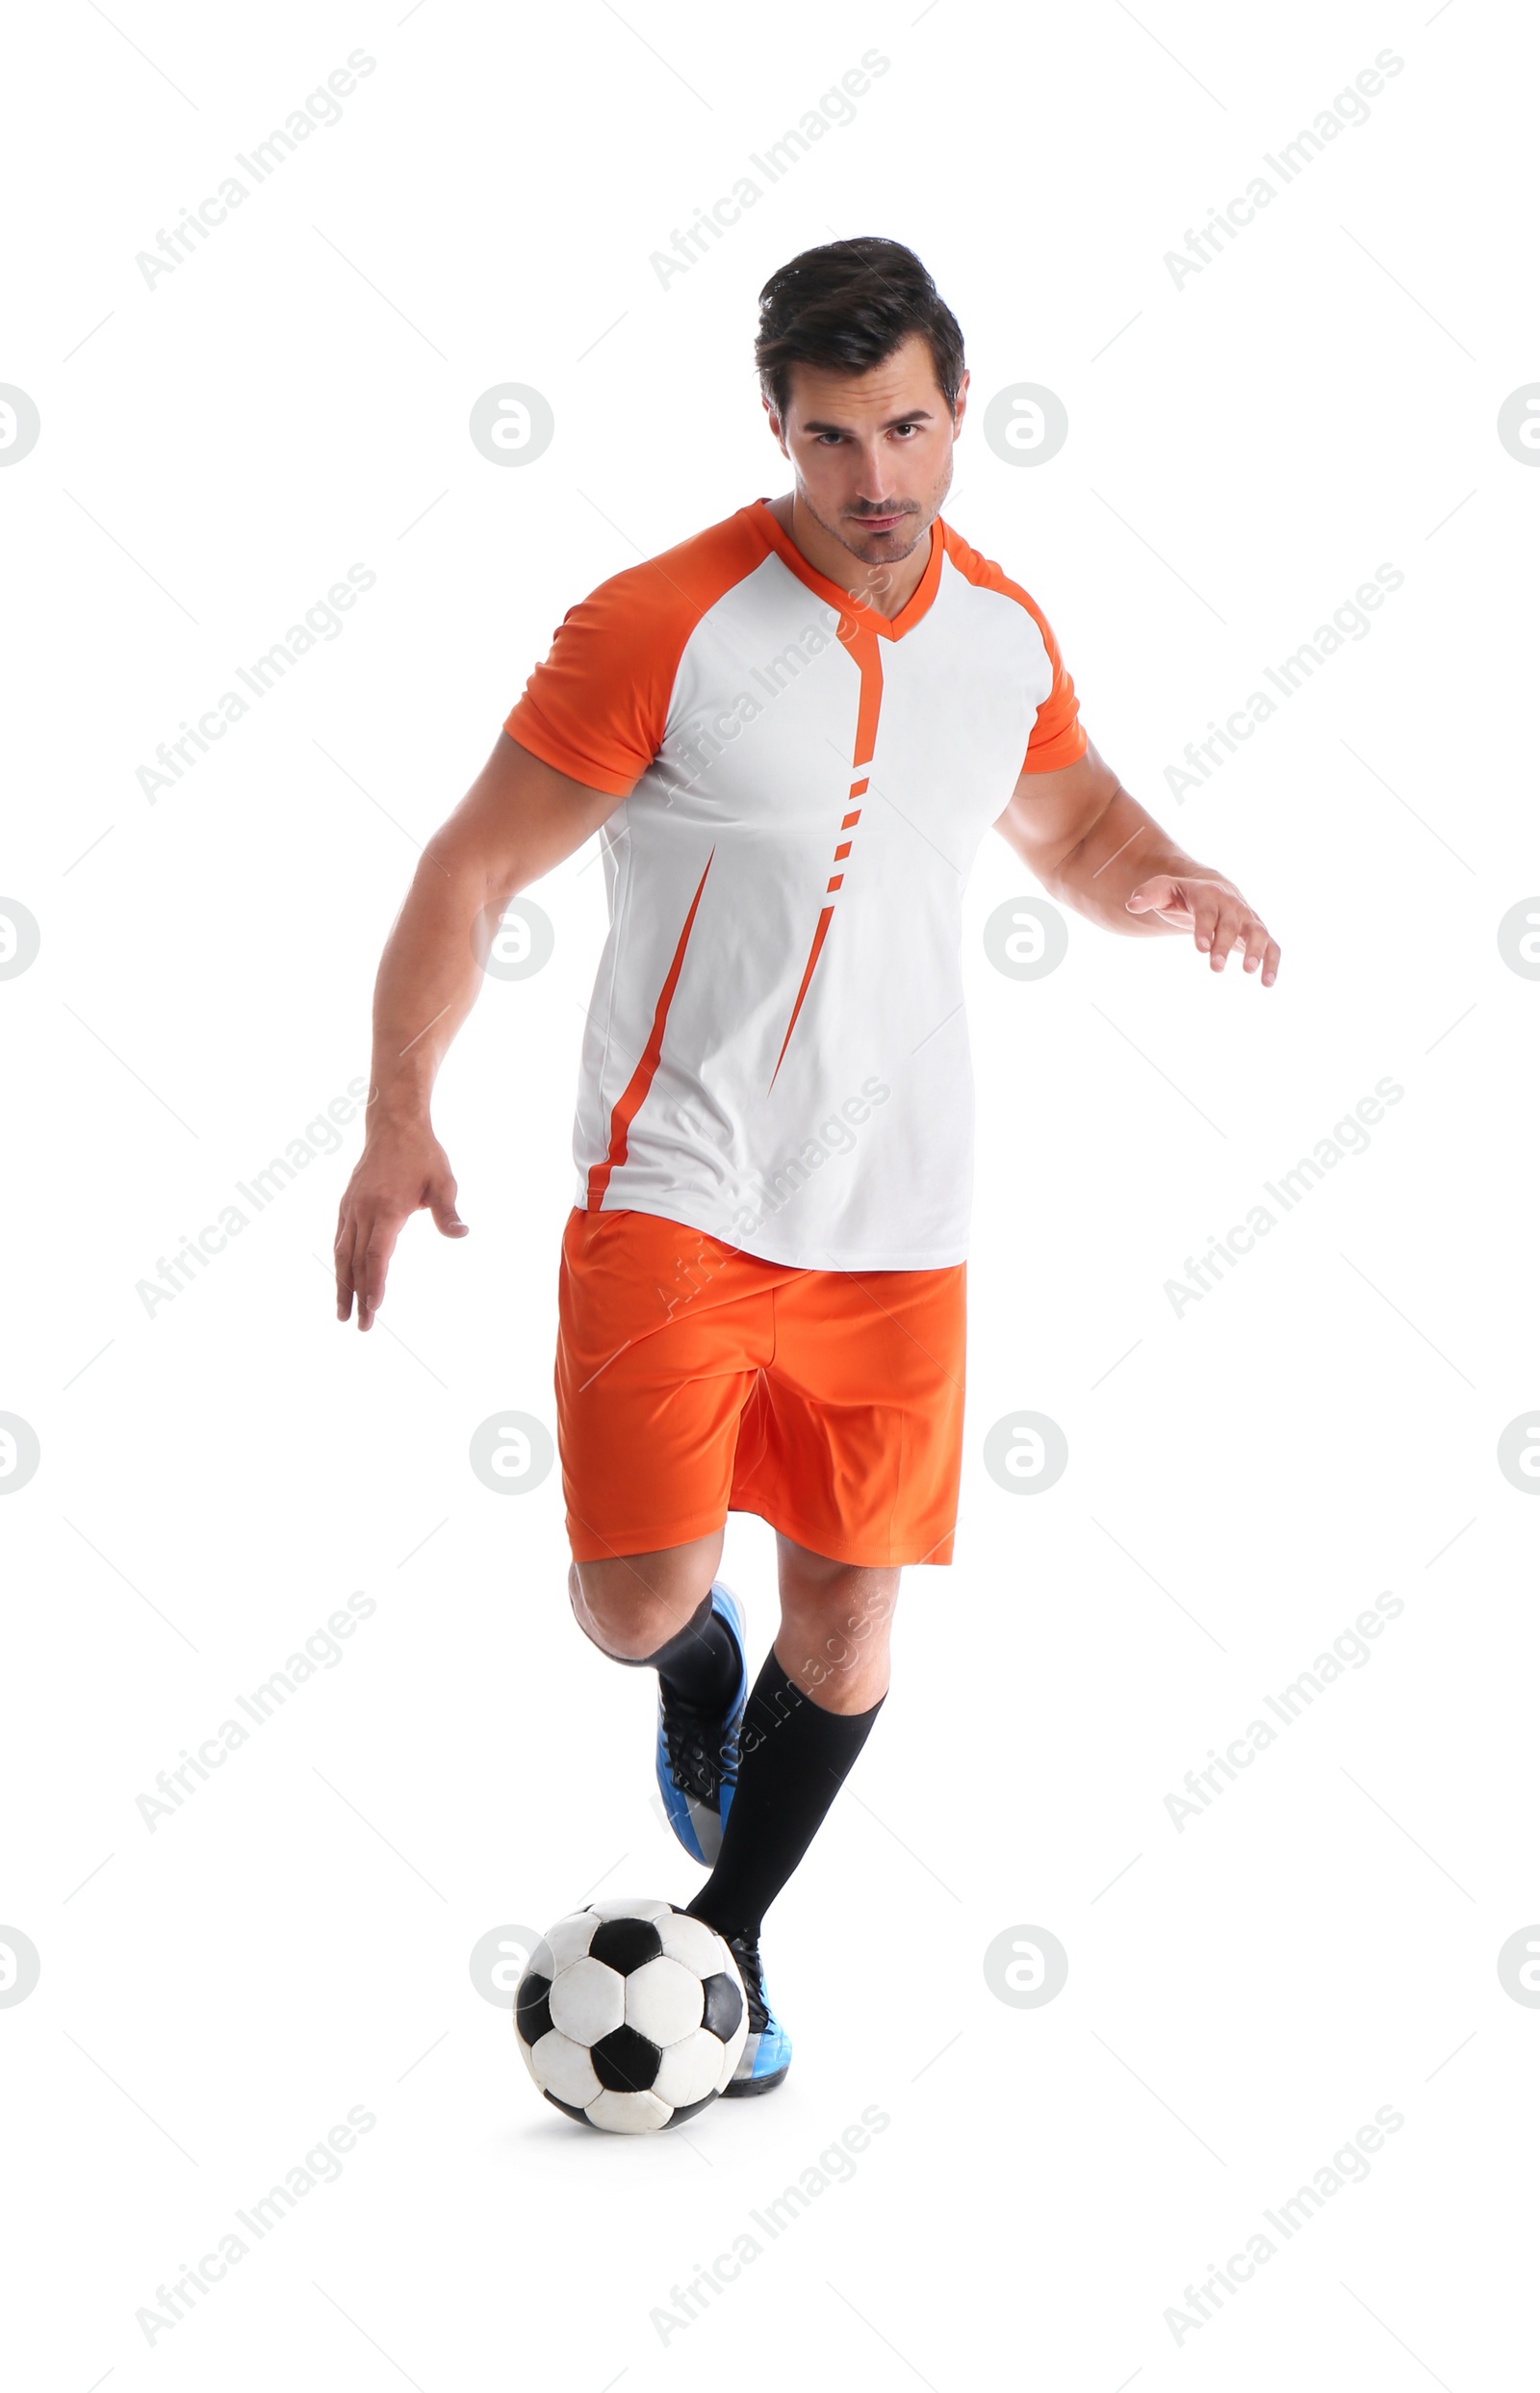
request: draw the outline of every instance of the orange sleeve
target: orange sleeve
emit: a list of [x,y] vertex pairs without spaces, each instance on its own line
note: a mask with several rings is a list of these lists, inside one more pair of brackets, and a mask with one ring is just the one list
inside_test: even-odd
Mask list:
[[652,559],[617,574],[566,612],[546,661],[537,666],[502,726],[509,737],[570,778],[620,798],[627,796],[662,748],[679,664],[693,630],[720,597],[764,559],[764,545],[747,508]]
[[682,640],[668,636],[673,628],[639,584],[646,567],[619,574],[569,609],[555,632],[548,658],[535,669],[504,723],[503,730],[522,746],[574,780],[621,798],[628,794],[654,758],[662,742],[669,700]]
[[1030,599],[1026,603],[1040,630],[1053,672],[1051,689],[1039,709],[1022,768],[1025,773],[1062,769],[1079,760],[1087,753],[1088,737],[1079,717],[1078,703],[1073,682],[1065,666],[1055,636],[1041,612]]

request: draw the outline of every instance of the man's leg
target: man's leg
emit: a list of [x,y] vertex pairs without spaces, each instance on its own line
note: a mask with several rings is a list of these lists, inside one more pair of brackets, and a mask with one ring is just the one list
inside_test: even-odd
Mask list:
[[568,1584],[575,1614],[594,1644],[629,1667],[652,1666],[659,1676],[654,1769],[666,1821],[693,1858],[708,1867],[719,1856],[725,1820],[736,1784],[738,1730],[748,1686],[742,1612],[730,1590],[714,1583],[724,1539],[721,1530],[671,1548],[573,1562]]
[[889,1683],[889,1632],[901,1576],[900,1569],[843,1564],[808,1551],[778,1532],[782,1624],[774,1648],[789,1680],[823,1708],[843,1715],[859,1714],[878,1705]]
[[569,1593],[576,1618],[589,1639],[614,1660],[654,1665],[690,1700],[709,1699],[724,1684],[725,1648],[732,1643],[720,1620],[711,1616],[709,1596],[721,1557],[725,1531],[719,1530],[702,1538],[657,1551],[573,1563],[569,1575]]
[[810,1552],[778,1532],[783,1626],[749,1695],[740,1738],[738,1780],[713,1873],[686,1908],[728,1936],[757,1940],[765,1911],[797,1868],[871,1731],[889,1684],[888,1634],[901,1571],[839,1563]]

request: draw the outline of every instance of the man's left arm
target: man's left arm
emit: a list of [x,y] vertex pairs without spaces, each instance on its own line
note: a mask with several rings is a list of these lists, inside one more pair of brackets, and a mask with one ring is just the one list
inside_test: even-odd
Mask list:
[[1221,970],[1235,947],[1244,948],[1244,970],[1260,972],[1265,987],[1276,979],[1281,951],[1257,913],[1229,880],[1186,855],[1123,786],[1091,745],[1079,760],[1062,769],[1022,773],[996,828],[1050,895],[1110,930],[1135,934],[1190,933],[1215,971]]

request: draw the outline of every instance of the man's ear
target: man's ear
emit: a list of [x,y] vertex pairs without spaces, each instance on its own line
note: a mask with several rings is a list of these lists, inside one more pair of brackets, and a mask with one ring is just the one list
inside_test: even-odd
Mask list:
[[965,410],[970,378],[969,371],[964,369],[960,380],[953,411],[954,438],[961,429]]

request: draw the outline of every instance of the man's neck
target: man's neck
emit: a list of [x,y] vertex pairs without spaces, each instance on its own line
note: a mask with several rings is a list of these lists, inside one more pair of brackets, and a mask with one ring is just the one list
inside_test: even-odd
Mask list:
[[907,556],[887,562],[866,563],[826,529],[792,492],[766,502],[775,520],[813,569],[874,612],[891,621],[913,595],[924,576],[931,555],[932,534],[929,527]]

